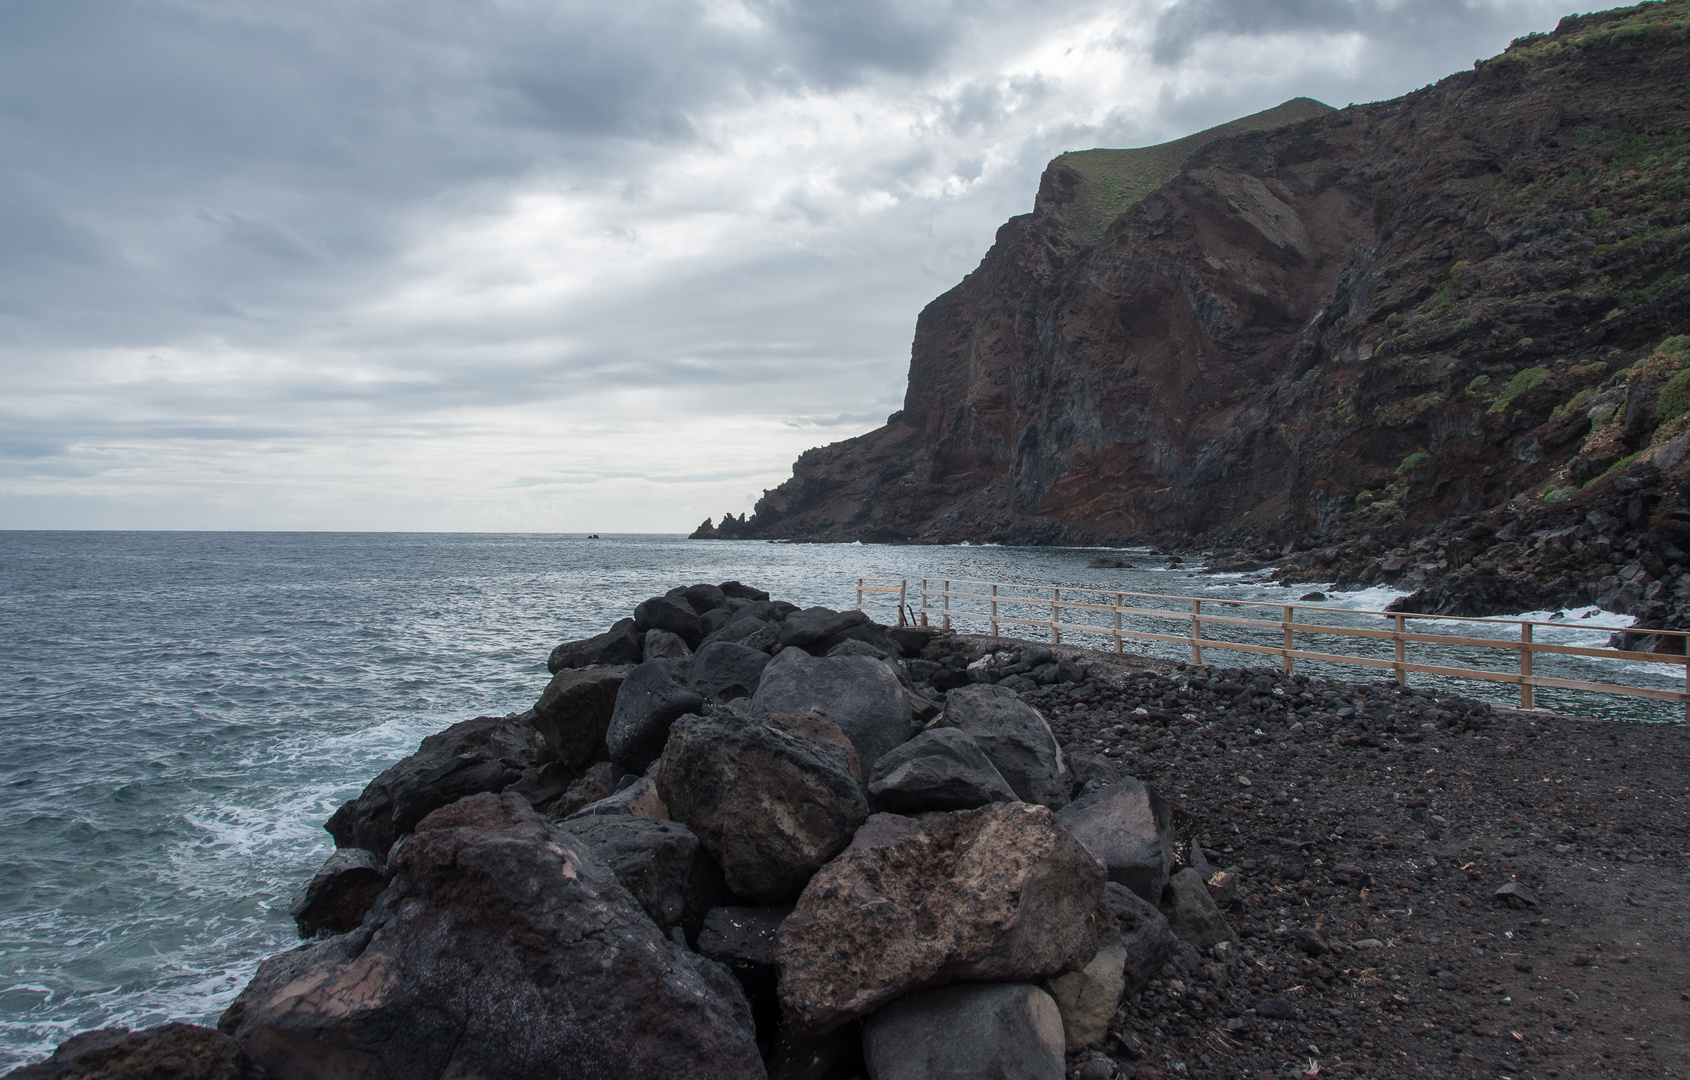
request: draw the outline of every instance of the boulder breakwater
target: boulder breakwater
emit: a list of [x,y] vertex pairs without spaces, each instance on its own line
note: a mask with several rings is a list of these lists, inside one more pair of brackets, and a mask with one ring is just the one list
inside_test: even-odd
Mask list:
[[453,724],[374,779],[325,823],[337,848],[292,906],[304,944],[267,960],[213,1029],[183,1024],[86,1032],[11,1077],[776,1077],[808,1080],[1316,1075],[1471,1075],[1616,1062],[1653,1072],[1678,1049],[1667,990],[1685,959],[1678,891],[1690,818],[1681,802],[1682,733],[1507,711],[1422,688],[1334,683],[1266,669],[1206,667],[873,623],[862,612],[799,608],[734,581],[653,596],[601,635],[556,646],[533,709]]

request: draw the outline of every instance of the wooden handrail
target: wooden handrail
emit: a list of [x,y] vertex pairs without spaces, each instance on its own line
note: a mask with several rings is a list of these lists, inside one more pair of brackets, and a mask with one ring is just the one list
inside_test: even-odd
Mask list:
[[[1534,627],[1576,628],[1559,621],[1440,615],[1333,608],[1311,603],[1301,604],[1118,591],[1091,588],[945,579],[935,592],[929,579],[920,579],[919,625],[928,625],[928,611],[940,611],[944,628],[950,629],[955,619],[975,618],[987,623],[994,638],[1003,624],[1044,628],[1053,644],[1061,642],[1063,632],[1088,633],[1112,639],[1115,652],[1122,652],[1127,639],[1187,645],[1193,664],[1202,664],[1204,648],[1279,656],[1283,671],[1291,673],[1298,659],[1390,669],[1398,685],[1405,685],[1409,672],[1518,684],[1522,708],[1532,708],[1534,686],[1572,689],[1684,703],[1690,725],[1690,652],[1662,654],[1534,641]],[[1682,691],[1536,675],[1532,669],[1535,654],[1562,655],[1683,667],[1686,687]],[[1483,649],[1516,654],[1518,671],[1512,672],[1411,662],[1405,650],[1409,643]],[[1341,636],[1392,642],[1391,659],[1297,648],[1296,634]],[[1514,628],[1519,638],[1484,637],[1410,630],[1409,618]],[[865,593],[897,593],[900,625],[905,621],[908,578],[857,578],[858,609],[886,610],[886,605],[864,606]],[[1297,608],[1390,619],[1390,630],[1297,621]],[[1279,645],[1211,639],[1203,629],[1214,626],[1280,631]],[[1125,616],[1189,624],[1183,634],[1127,629]],[[1204,604],[1243,608],[1274,608],[1279,618],[1261,618],[1204,611]],[[1064,612],[1110,613],[1112,626],[1064,621]],[[1189,604],[1190,611],[1138,606],[1131,601],[1155,600]],[[1010,613],[1017,607],[1049,609],[1049,618],[1032,618]],[[987,609],[979,612],[953,607],[952,600],[980,602]],[[1647,630],[1662,637],[1690,638],[1690,630]],[[966,591],[955,586],[985,586],[988,591]],[[1111,602],[1093,602],[1084,596],[1102,597]],[[939,608],[930,605],[930,598],[941,600]]]

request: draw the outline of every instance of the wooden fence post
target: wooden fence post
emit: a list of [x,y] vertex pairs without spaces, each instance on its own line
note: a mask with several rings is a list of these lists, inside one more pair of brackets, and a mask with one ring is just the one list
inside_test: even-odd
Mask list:
[[1282,658],[1283,671],[1287,674],[1291,674],[1294,669],[1294,659],[1291,654],[1293,649],[1293,632],[1291,625],[1294,621],[1294,607],[1286,604],[1283,608],[1283,644],[1284,652]]
[[898,600],[898,626],[903,627],[907,625],[905,614],[907,605],[907,579],[899,579]]
[[1521,686],[1520,695],[1522,709],[1533,709],[1533,687],[1527,680],[1532,676],[1532,652],[1529,647],[1532,640],[1532,628],[1530,622],[1521,622],[1521,640],[1522,644],[1520,660]]
[[1192,627],[1191,634],[1191,656],[1193,665],[1202,665],[1202,648],[1200,644],[1201,637],[1199,616],[1201,608],[1201,601],[1194,598],[1191,602],[1192,615],[1191,620]]
[[943,614],[942,618],[943,628],[947,630],[951,629],[950,613],[950,580],[946,579],[943,583]]
[[997,638],[999,631],[997,618],[998,612],[998,584],[991,584],[990,616],[989,620],[992,637]]
[[1052,587],[1050,642],[1054,644],[1059,644],[1061,640],[1060,631],[1058,627],[1059,621],[1059,603],[1060,589]]
[[921,607],[919,613],[919,620],[918,625],[922,627],[928,626],[928,579],[923,578],[921,581]]
[[857,580],[856,597],[856,608],[860,611],[863,607],[863,578],[859,577]]
[[1394,619],[1394,646],[1396,680],[1399,686],[1406,685],[1406,672],[1403,667],[1405,660],[1405,643],[1403,639],[1405,624],[1405,617],[1399,613]]
[[[1122,628],[1122,614],[1121,609],[1123,602],[1123,597],[1122,593],[1115,593],[1114,627],[1114,646],[1116,653],[1124,652],[1122,637],[1120,632]],[[1687,704],[1687,723],[1690,723],[1690,704]],[[1690,686],[1690,668],[1687,668],[1687,686]]]

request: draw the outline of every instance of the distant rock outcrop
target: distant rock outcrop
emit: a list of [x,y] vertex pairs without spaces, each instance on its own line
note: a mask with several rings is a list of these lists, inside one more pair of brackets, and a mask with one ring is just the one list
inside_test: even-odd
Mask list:
[[[1672,1],[1564,19],[1553,34],[1523,37],[1498,56],[1399,99],[1333,110],[1306,98],[1160,147],[1063,153],[1045,169],[1032,213],[1007,221],[978,268],[919,315],[903,409],[877,431],[802,454],[790,480],[767,492],[735,536],[835,541],[1060,543],[1225,542],[1308,546],[1372,533],[1406,538],[1422,525],[1569,494],[1630,455],[1666,445],[1690,423],[1690,357],[1645,363],[1662,339],[1690,323],[1683,132],[1690,125],[1684,5]],[[1690,471],[1689,441],[1656,456],[1662,470]]]

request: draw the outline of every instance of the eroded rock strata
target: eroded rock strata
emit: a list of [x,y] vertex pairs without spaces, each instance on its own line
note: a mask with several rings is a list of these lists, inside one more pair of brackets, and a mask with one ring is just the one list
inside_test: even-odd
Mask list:
[[1687,205],[1686,3],[1677,0],[1564,19],[1554,33],[1518,39],[1505,53],[1400,99],[1334,110],[1304,99],[1164,147],[1062,154],[1044,172],[1032,213],[1008,221],[975,272],[923,310],[916,327],[904,406],[882,429],[801,455],[790,480],[764,495],[751,518],[706,522],[697,535],[885,542],[1146,543],[1280,555],[1288,546],[1354,548],[1366,562],[1444,522],[1494,532],[1543,508],[1582,511],[1609,494],[1601,476],[1642,474],[1663,497],[1650,514],[1684,510],[1690,395],[1690,321],[1690,210]]

